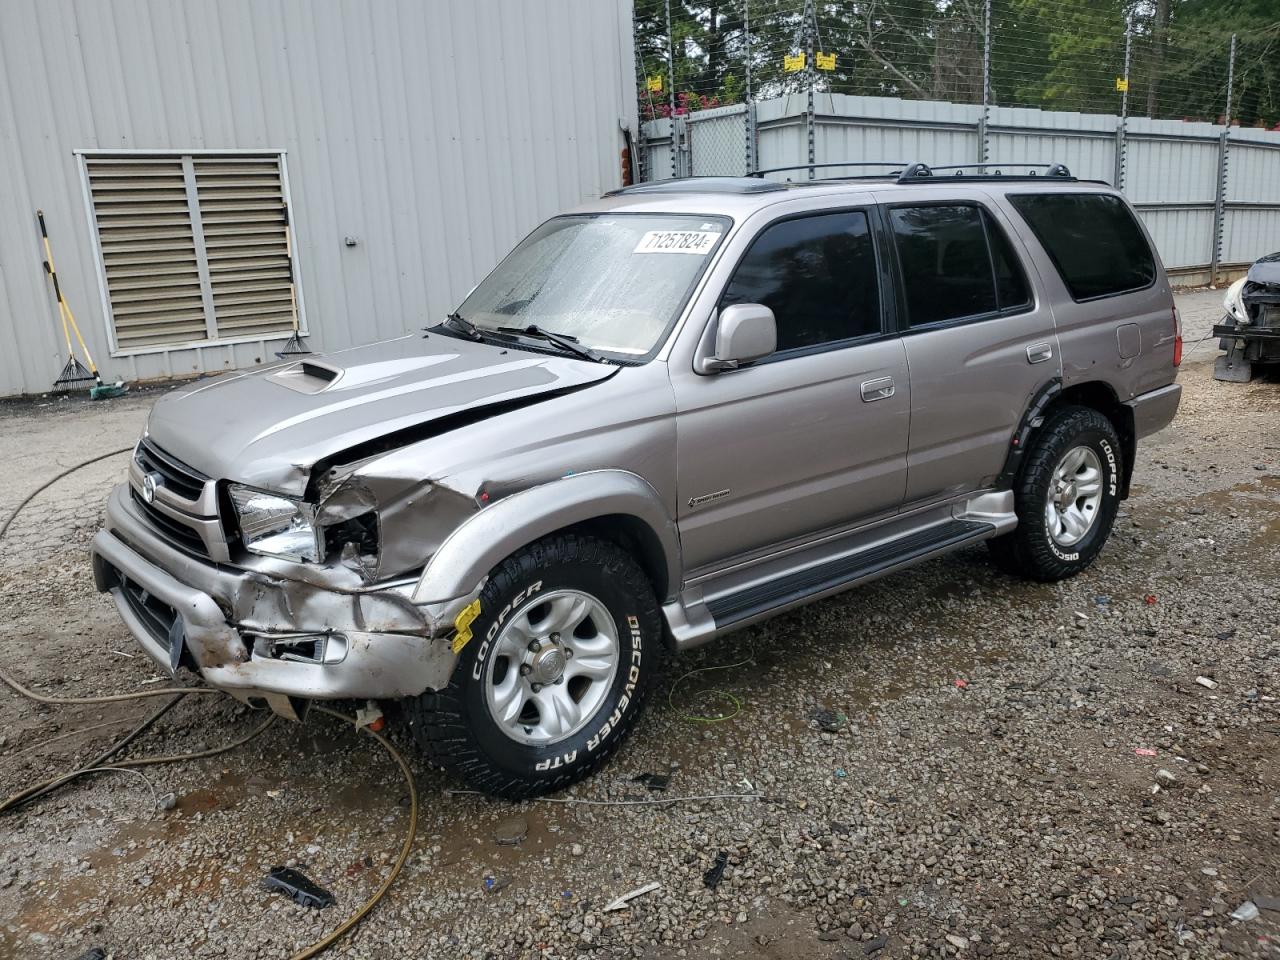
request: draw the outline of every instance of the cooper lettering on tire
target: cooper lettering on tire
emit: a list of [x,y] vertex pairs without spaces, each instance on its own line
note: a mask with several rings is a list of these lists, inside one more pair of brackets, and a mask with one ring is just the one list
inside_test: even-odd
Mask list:
[[590,775],[611,756],[636,721],[650,683],[661,638],[659,612],[652,586],[634,559],[614,544],[591,537],[559,534],[526,547],[496,568],[480,596],[480,613],[469,627],[477,638],[463,647],[449,687],[411,700],[410,715],[415,738],[429,756],[477,788],[499,796],[521,798],[558,789]]
[[1111,420],[1095,409],[1070,405],[1054,412],[1034,437],[1014,486],[1018,526],[1011,532],[988,542],[994,558],[1008,571],[1042,581],[1055,581],[1078,574],[1094,561],[1107,540],[1118,509],[1122,466],[1119,439]]

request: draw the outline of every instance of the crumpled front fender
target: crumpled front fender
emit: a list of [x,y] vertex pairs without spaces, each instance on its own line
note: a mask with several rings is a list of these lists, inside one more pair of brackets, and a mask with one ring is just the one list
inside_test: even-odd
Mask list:
[[644,523],[658,540],[667,570],[666,582],[676,588],[681,581],[680,549],[676,525],[653,487],[637,474],[620,470],[597,470],[574,474],[509,495],[482,509],[456,528],[438,549],[425,568],[412,596],[414,604],[451,606],[450,601],[474,595],[483,580],[500,561],[530,543],[566,527],[604,517],[619,515],[635,518]]

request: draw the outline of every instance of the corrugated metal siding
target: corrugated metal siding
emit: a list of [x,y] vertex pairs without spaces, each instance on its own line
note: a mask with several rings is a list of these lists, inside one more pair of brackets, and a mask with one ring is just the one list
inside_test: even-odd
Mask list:
[[1280,209],[1242,209],[1227,209],[1224,224],[1222,261],[1226,263],[1247,263],[1265,254],[1280,251]]
[[1227,184],[1226,200],[1233,201],[1280,203],[1280,137],[1277,142],[1269,144],[1251,144],[1246,141],[1233,139],[1230,144],[1228,163],[1229,174]]
[[1110,181],[1114,178],[1116,146],[1115,118],[1075,113],[1059,113],[1017,108],[993,108],[988,128],[991,157],[998,162],[1015,163],[1064,163],[1076,177]]
[[1216,190],[1218,146],[1216,139],[1205,141],[1154,139],[1131,135],[1127,147],[1127,173],[1125,183],[1126,193],[1133,202],[1194,203],[1214,203]]
[[1138,207],[1138,213],[1148,230],[1166,268],[1171,270],[1209,265],[1212,255],[1212,242],[1213,208],[1211,204],[1202,208],[1175,207],[1168,209]]
[[395,334],[438,320],[521,236],[547,216],[619,185],[620,122],[636,124],[631,9],[629,0],[546,0],[535,5],[504,0],[373,0],[5,0],[0,50],[0,248],[0,395],[47,390],[63,361],[56,311],[42,271],[34,210],[44,207],[63,286],[105,376],[133,379],[246,366],[273,359],[274,340],[110,358],[77,149],[120,151],[284,150],[298,252],[299,282],[314,346],[333,348]]

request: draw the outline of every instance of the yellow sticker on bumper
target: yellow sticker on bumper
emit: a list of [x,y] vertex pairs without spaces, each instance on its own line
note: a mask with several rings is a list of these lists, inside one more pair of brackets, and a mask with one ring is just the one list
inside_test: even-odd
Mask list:
[[452,651],[455,655],[459,653],[473,637],[470,627],[471,623],[477,618],[481,611],[480,599],[477,598],[461,610],[455,619],[454,624],[456,629],[456,633],[452,643]]

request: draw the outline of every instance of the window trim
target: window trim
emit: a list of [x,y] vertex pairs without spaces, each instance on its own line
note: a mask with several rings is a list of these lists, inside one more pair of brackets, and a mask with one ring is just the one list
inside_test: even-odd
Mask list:
[[898,333],[903,336],[946,329],[1031,313],[1039,308],[1039,292],[1031,280],[1031,274],[1018,249],[1009,237],[1008,231],[1004,231],[1031,298],[1026,303],[1011,307],[951,318],[915,326],[911,325],[906,296],[906,282],[889,213],[892,209],[949,206],[964,206],[975,207],[980,211],[984,236],[991,272],[994,296],[999,305],[999,284],[996,275],[989,228],[1003,229],[988,205],[978,199],[958,198],[943,200],[921,201],[897,201],[881,205],[885,211],[884,228],[894,261],[894,275],[895,289],[901,304]]
[[[1047,190],[1043,191],[1012,193],[1006,194],[1009,205],[1031,232],[1037,243],[1052,263],[1065,291],[1074,303],[1090,303],[1148,290],[1154,287],[1159,280],[1161,263],[1157,252],[1137,214],[1121,196],[1103,191]],[[1058,259],[1040,233],[1014,201],[1020,197],[1077,196],[1109,198],[1118,202],[1121,208],[1128,216],[1145,243],[1152,262],[1152,278],[1147,284],[1085,298],[1077,298],[1074,294]]]
[[[114,359],[256,343],[263,344],[285,341],[295,334],[292,329],[271,336],[247,335],[133,347],[119,347],[105,269],[105,264],[88,171],[88,162],[107,159],[141,161],[151,157],[167,159],[221,157],[243,162],[269,157],[276,159],[280,172],[282,197],[285,205],[287,229],[293,232],[295,219],[289,181],[286,148],[262,148],[192,149],[117,149],[77,148],[72,151],[78,165],[87,225],[89,230],[109,355]],[[312,336],[307,319],[296,231],[292,237],[290,256],[298,324],[297,334],[302,337]],[[206,311],[206,326],[210,320]]]
[[859,204],[808,210],[783,214],[762,225],[752,236],[741,254],[731,267],[727,279],[717,294],[708,326],[716,321],[723,306],[723,296],[755,244],[766,231],[779,224],[792,221],[848,213],[863,213],[867,219],[868,232],[875,260],[878,299],[880,303],[879,331],[775,352],[750,364],[746,368],[839,350],[896,337],[896,304],[888,295],[888,285],[892,279],[888,272],[888,266],[880,248],[882,223],[878,205],[869,202]]

